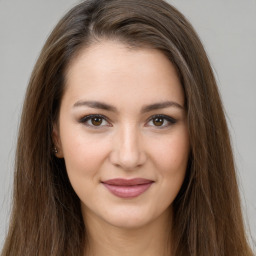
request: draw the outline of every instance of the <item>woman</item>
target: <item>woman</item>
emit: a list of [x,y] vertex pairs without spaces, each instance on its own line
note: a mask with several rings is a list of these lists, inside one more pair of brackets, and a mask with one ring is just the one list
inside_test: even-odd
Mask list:
[[14,190],[14,202],[9,232],[1,255],[153,255],[252,255],[245,236],[231,147],[226,123],[214,76],[204,50],[193,28],[179,12],[161,0],[140,1],[136,0],[90,0],[77,5],[60,21],[48,39],[36,64],[30,80],[23,109],[18,141]]

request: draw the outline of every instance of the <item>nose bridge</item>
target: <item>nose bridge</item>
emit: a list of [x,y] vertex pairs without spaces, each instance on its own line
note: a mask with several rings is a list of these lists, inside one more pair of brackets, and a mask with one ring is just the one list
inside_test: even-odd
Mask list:
[[141,136],[140,131],[136,124],[131,123],[127,124],[128,123],[121,125],[117,133],[116,134],[114,152],[114,162],[115,164],[120,166],[125,169],[133,169],[143,164],[145,160],[145,153],[142,146],[141,141]]
[[121,152],[126,153],[125,155],[130,154],[136,156],[139,151],[139,138],[138,129],[136,129],[135,125],[127,125],[126,127],[125,125],[121,131],[121,136],[120,140],[121,144],[121,149],[120,147]]

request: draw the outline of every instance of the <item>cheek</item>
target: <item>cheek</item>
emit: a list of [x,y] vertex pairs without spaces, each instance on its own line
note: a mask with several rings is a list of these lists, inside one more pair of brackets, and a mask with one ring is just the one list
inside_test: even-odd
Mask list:
[[96,175],[99,170],[101,165],[104,161],[107,155],[109,144],[107,139],[96,138],[95,136],[85,133],[83,126],[76,129],[65,126],[61,134],[63,154],[65,161],[68,174],[71,180],[73,176],[77,176],[79,179],[79,176],[91,176]]
[[155,167],[158,171],[163,188],[163,193],[171,195],[171,202],[176,196],[179,191],[184,179],[186,172],[189,154],[190,150],[189,139],[188,134],[186,129],[180,129],[169,137],[162,141],[158,141],[158,143],[155,143],[154,152],[152,153],[154,161]]
[[[76,135],[69,136],[63,136],[64,139],[62,144],[64,157],[65,162],[68,176],[71,184],[74,190],[80,199],[81,201],[89,203],[92,197],[95,187],[99,182],[101,178],[101,171],[109,149],[109,143],[105,140],[98,140],[93,137],[84,134],[79,136],[78,133],[73,133]],[[98,200],[95,197],[94,200]]]
[[188,132],[184,126],[184,129],[180,129],[176,131],[168,137],[166,137],[162,140],[158,140],[154,145],[152,153],[155,164],[162,167],[160,169],[166,172],[175,174],[177,172],[181,172],[186,168],[190,149]]

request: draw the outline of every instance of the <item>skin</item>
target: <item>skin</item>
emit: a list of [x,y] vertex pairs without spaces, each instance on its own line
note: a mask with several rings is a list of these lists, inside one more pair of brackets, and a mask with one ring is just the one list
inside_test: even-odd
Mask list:
[[[81,206],[88,235],[90,251],[86,251],[84,255],[120,255],[145,255],[149,256],[160,255],[168,255],[169,231],[171,227],[172,203],[179,191],[185,175],[190,147],[184,104],[184,93],[174,67],[168,59],[158,50],[146,48],[132,49],[119,42],[109,41],[103,41],[81,51],[70,64],[66,74],[66,89],[61,102],[60,113],[58,123],[54,127],[53,136],[58,152],[56,156],[65,159],[67,171],[70,181],[81,202]],[[149,189],[142,194],[134,198],[121,198],[112,194],[101,182],[112,178],[144,178],[154,181]],[[111,105],[114,111],[86,105],[84,101],[95,101]],[[105,116],[95,126],[91,119],[84,119],[90,114],[99,114]],[[164,102],[173,102],[157,109],[151,108],[146,110],[145,106]],[[165,119],[157,120],[153,115],[165,115],[176,120],[172,122]]]

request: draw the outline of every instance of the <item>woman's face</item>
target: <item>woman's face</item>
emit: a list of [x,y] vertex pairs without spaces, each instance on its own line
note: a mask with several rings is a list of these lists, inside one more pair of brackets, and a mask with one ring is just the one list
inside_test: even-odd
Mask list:
[[57,156],[65,159],[68,176],[73,187],[81,201],[82,210],[85,220],[94,220],[125,228],[138,227],[148,224],[169,213],[170,207],[180,189],[183,182],[186,170],[190,146],[184,104],[184,95],[182,87],[172,64],[160,51],[152,49],[130,49],[120,42],[104,41],[83,50],[71,63],[66,75],[66,89],[61,103],[59,121],[54,130],[54,139],[59,151]]

